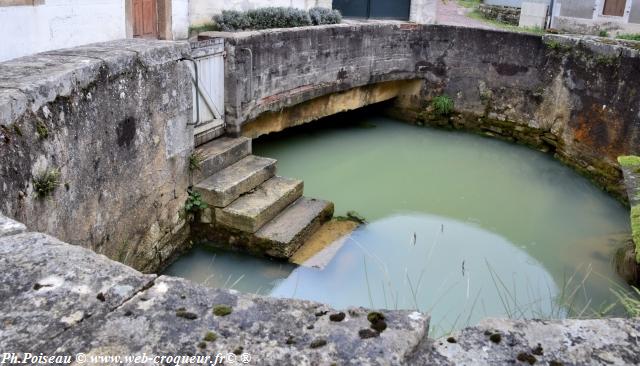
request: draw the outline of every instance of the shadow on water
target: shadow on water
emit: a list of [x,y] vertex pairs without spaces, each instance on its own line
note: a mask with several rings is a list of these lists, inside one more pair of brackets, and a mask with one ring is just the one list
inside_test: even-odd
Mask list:
[[337,307],[359,306],[430,311],[437,334],[442,334],[488,316],[520,318],[560,318],[568,316],[597,316],[601,312],[620,314],[620,309],[609,306],[617,300],[609,288],[616,286],[625,287],[612,269],[611,255],[629,233],[629,221],[627,209],[568,168],[547,155],[524,147],[468,134],[411,126],[386,118],[359,112],[342,115],[254,141],[254,154],[278,159],[278,174],[303,179],[305,183],[305,195],[335,201],[338,216],[354,209],[371,222],[357,230],[324,270],[289,265],[227,252],[196,250],[174,264],[166,273],[193,279],[215,287],[228,287],[232,283],[237,290],[321,301]]

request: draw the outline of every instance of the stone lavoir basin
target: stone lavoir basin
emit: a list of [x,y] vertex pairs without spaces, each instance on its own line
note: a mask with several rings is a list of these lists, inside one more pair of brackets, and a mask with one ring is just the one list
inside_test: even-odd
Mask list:
[[279,174],[304,180],[306,194],[335,202],[338,217],[353,209],[368,220],[348,236],[333,259],[324,266],[295,265],[202,246],[198,246],[171,265],[164,273],[190,279],[215,288],[226,287],[246,292],[319,301],[338,308],[354,306],[391,309],[415,309],[432,314],[432,338],[474,324],[485,317],[538,318],[594,317],[601,314],[622,315],[623,310],[614,305],[617,299],[611,289],[626,290],[626,286],[613,269],[612,258],[629,234],[628,211],[623,205],[591,184],[588,180],[546,154],[522,146],[469,134],[412,126],[384,117],[358,113],[344,115],[254,141],[254,154],[279,159]]

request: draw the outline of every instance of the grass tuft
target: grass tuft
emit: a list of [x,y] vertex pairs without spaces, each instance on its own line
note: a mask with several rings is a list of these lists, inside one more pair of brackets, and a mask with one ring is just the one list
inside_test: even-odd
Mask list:
[[635,33],[633,34],[621,34],[617,36],[618,39],[636,41],[640,41],[640,33]]
[[448,116],[453,112],[454,108],[454,101],[448,96],[444,95],[440,95],[433,98],[431,102],[431,106],[432,106],[435,113],[441,116]]
[[640,317],[640,291],[637,287],[632,287],[633,292],[627,292],[615,289],[610,290],[618,297],[619,301],[626,311],[630,317]]

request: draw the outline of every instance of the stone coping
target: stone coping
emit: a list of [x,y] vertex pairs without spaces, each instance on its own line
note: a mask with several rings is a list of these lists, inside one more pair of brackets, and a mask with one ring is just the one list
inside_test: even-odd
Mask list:
[[337,310],[315,302],[258,296],[225,289],[212,289],[173,277],[143,274],[84,248],[67,244],[45,234],[27,232],[23,225],[0,215],[0,323],[0,348],[21,354],[27,352],[49,355],[71,355],[82,353],[88,356],[167,355],[214,356],[218,353],[251,356],[250,365],[425,365],[500,364],[542,362],[552,365],[615,364],[639,364],[640,355],[637,351],[640,341],[640,319],[557,320],[553,321],[488,319],[473,327],[469,327],[438,340],[428,339],[430,316],[414,311],[374,311],[361,308]]
[[73,91],[85,88],[97,80],[100,72],[106,72],[111,76],[126,72],[137,62],[148,68],[181,59],[190,53],[189,42],[180,42],[133,39],[124,39],[110,42],[97,43],[71,48],[50,51],[11,60],[0,63],[0,125],[7,126],[28,110],[34,112],[59,97],[70,96]]

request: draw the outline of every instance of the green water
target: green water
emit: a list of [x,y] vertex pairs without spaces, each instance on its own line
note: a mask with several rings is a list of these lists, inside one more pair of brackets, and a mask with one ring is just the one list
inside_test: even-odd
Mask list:
[[[613,270],[610,257],[630,228],[627,209],[574,172],[547,155],[524,147],[468,134],[416,127],[385,118],[350,115],[344,118],[318,122],[315,129],[305,128],[254,142],[254,154],[278,159],[278,174],[305,180],[305,195],[335,201],[337,216],[354,209],[370,222],[354,232],[324,270],[295,266],[218,250],[197,248],[170,267],[166,273],[188,278],[216,287],[232,287],[241,291],[321,301],[339,308],[358,306],[395,309],[417,309],[431,313],[434,333],[441,334],[491,316],[518,318],[541,318],[591,315],[617,301],[609,289],[613,286],[624,286]],[[620,309],[612,308],[610,314],[617,314]]]

